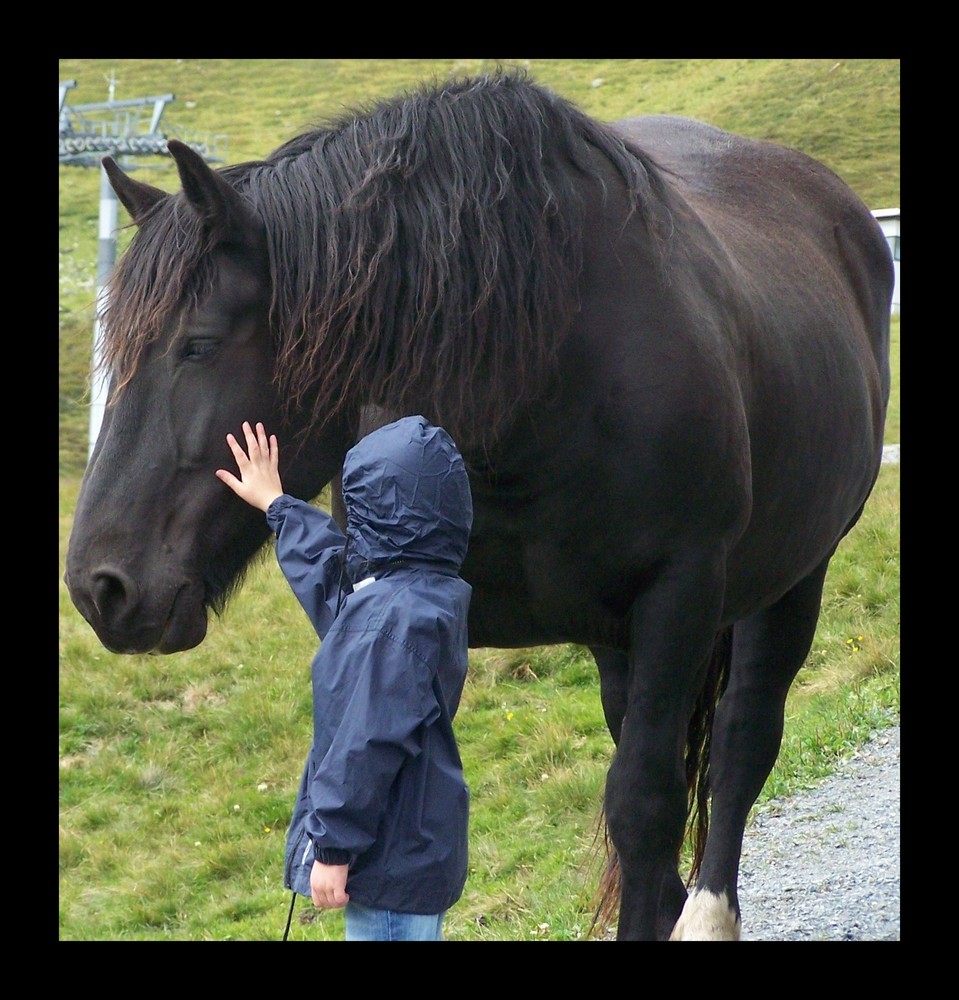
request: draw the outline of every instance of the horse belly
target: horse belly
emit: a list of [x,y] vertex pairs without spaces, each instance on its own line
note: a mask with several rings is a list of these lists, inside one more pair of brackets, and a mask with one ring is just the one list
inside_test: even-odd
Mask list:
[[[665,560],[677,551],[732,545],[748,518],[748,478],[738,444],[733,458],[708,430],[715,422],[693,420],[687,407],[652,420],[645,414],[618,415],[613,421],[598,398],[588,420],[581,417],[560,435],[568,446],[526,470],[531,484],[526,502],[492,503],[478,491],[474,491],[474,533],[462,574],[473,587],[470,623],[471,645],[513,647],[569,642],[616,648],[627,647],[627,617],[638,594],[653,582]],[[724,432],[724,441],[737,440],[737,434]]]
[[513,648],[569,642],[620,647],[625,641],[622,610],[603,601],[597,589],[597,568],[585,573],[574,561],[570,561],[554,540],[540,536],[521,538],[508,533],[473,540],[461,573],[473,589],[470,607],[469,632],[470,646],[478,647]]

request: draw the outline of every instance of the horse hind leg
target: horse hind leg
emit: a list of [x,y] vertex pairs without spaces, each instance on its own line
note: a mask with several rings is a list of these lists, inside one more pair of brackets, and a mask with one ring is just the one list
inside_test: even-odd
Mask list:
[[738,893],[738,875],[743,837],[748,815],[777,759],[781,744],[787,692],[811,649],[819,616],[827,559],[774,605],[735,624],[729,682],[717,708],[711,740],[710,768],[711,812],[709,832],[696,884],[672,933],[671,940],[736,940],[740,938],[741,920]]
[[[590,650],[597,664],[600,680],[601,701],[607,725],[615,746],[619,744],[628,701],[629,657],[624,651],[595,647]],[[610,841],[604,809],[600,816],[597,839],[605,850],[604,868],[594,900],[595,906],[592,929],[605,927],[615,923],[619,912],[622,888],[621,869],[617,855]],[[687,898],[686,888],[678,873],[670,870],[664,873],[660,894],[657,922],[657,936],[661,938],[668,936]]]
[[607,775],[605,809],[610,837],[620,865],[621,893],[617,936],[619,940],[664,940],[682,911],[685,892],[677,870],[686,825],[688,797],[685,753],[687,731],[699,690],[703,687],[717,634],[725,581],[725,548],[719,545],[676,554],[637,600],[630,612],[630,641],[625,708],[616,752]]

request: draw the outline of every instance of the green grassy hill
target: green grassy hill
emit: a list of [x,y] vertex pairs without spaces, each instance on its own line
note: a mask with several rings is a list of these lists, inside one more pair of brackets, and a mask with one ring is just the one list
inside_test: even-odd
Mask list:
[[[872,209],[900,205],[900,65],[898,60],[541,60],[507,59],[498,62],[526,66],[534,77],[602,120],[662,112],[696,117],[741,134],[780,141],[817,157],[843,177]],[[302,129],[328,116],[434,79],[489,70],[499,61],[478,59],[184,60],[62,59],[59,79],[77,81],[67,100],[69,106],[107,101],[109,77],[115,79],[116,100],[175,94],[164,113],[163,126],[169,135],[224,136],[227,163],[259,158]],[[85,398],[91,349],[98,241],[99,177],[96,169],[59,167],[60,474],[79,475],[86,458],[87,416]],[[169,159],[141,157],[138,177],[169,191],[180,186]],[[128,234],[119,234],[121,249]]]

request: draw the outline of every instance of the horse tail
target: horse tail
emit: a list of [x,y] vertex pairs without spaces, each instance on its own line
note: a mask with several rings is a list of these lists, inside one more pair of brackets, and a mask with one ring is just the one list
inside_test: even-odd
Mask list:
[[[699,694],[688,725],[685,756],[685,768],[687,788],[687,817],[684,843],[690,843],[691,859],[686,881],[688,888],[698,876],[703,858],[709,827],[710,765],[711,739],[716,708],[727,686],[732,652],[732,627],[717,634],[713,647],[704,683]],[[601,810],[594,839],[594,852],[601,852],[605,859],[604,868],[592,901],[594,912],[588,933],[611,926],[616,922],[621,898],[621,870],[617,854],[610,838],[605,813]]]
[[728,683],[732,651],[732,626],[716,635],[705,682],[701,690],[688,726],[686,753],[686,774],[688,798],[687,821],[687,836],[692,848],[692,857],[685,885],[690,886],[698,876],[705,849],[709,826],[710,770],[711,743],[715,711]]

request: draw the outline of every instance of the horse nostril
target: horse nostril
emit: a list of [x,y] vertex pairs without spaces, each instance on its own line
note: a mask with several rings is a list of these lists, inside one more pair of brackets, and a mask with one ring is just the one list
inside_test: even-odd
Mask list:
[[101,570],[94,573],[92,577],[92,595],[94,604],[99,615],[105,620],[114,620],[123,613],[124,609],[128,606],[135,589],[131,581],[119,572],[110,570]]

